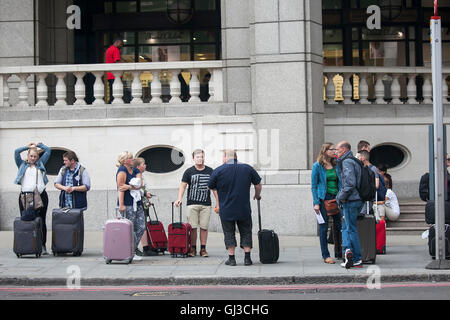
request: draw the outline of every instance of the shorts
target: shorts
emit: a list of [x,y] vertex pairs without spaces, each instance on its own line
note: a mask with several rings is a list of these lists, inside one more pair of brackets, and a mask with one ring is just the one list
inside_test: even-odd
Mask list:
[[191,228],[195,229],[199,227],[204,230],[208,230],[210,221],[211,210],[211,206],[199,205],[188,205],[187,208],[187,217],[188,223],[193,227]]
[[248,247],[252,248],[252,220],[250,216],[247,220],[230,221],[221,219],[221,222],[224,235],[224,239],[226,250],[230,247],[237,247],[236,234],[236,225],[238,226],[240,237],[240,248]]

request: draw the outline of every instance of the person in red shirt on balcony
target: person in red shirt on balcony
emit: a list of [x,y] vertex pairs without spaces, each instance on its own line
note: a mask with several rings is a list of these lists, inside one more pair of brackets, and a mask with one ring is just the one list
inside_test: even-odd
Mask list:
[[[119,38],[113,41],[115,42],[106,50],[105,58],[105,62],[108,63],[116,63],[121,61],[120,52],[120,50],[123,46],[123,40]],[[109,72],[107,72],[107,78],[109,86],[109,99],[108,103],[111,103],[113,99],[113,83],[115,78],[113,74]]]

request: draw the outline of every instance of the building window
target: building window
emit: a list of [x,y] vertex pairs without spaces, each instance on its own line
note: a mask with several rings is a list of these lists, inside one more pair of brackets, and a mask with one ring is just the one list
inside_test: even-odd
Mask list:
[[[59,171],[64,164],[63,159],[63,154],[70,150],[67,149],[55,148],[51,148],[51,154],[49,159],[45,166],[48,175],[58,175]],[[43,151],[42,152],[41,150],[40,155],[42,155]]]
[[185,161],[185,157],[181,151],[173,147],[167,146],[160,146],[156,147],[151,147],[138,154],[137,156],[144,158],[147,166],[146,171],[153,173],[167,173],[175,171],[183,166]]
[[371,149],[370,154],[370,162],[378,168],[384,167],[388,169],[396,168],[407,162],[408,156],[408,152],[405,147],[399,145],[389,144],[382,144],[384,145],[379,145]]

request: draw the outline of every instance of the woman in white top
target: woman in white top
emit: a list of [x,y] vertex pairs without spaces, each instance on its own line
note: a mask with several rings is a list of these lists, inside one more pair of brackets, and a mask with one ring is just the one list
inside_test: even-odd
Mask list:
[[[43,242],[42,245],[42,254],[47,254],[46,247],[46,238],[47,234],[46,221],[46,216],[48,204],[48,196],[45,190],[45,187],[48,182],[45,166],[50,157],[51,152],[50,148],[41,143],[36,144],[31,142],[26,146],[15,149],[15,161],[18,168],[18,173],[14,183],[21,185],[21,192],[33,192],[37,188],[41,196],[43,207],[37,210],[36,211],[37,215],[41,217],[42,221]],[[24,150],[28,150],[27,155],[27,159],[23,160],[20,155]],[[19,203],[20,213],[24,210],[22,203],[19,195]],[[38,147],[44,151],[41,157],[39,156]]]
[[399,217],[400,213],[400,209],[399,204],[397,197],[393,191],[392,192],[390,181],[387,179],[385,179],[387,191],[386,193],[385,212],[386,218],[391,221],[396,221]]

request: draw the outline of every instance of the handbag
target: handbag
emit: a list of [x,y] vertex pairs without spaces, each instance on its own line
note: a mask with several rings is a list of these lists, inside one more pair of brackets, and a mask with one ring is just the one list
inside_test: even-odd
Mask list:
[[36,211],[31,207],[29,207],[21,212],[21,220],[24,221],[33,221],[37,218]]
[[[36,184],[35,188],[33,192],[21,192],[20,198],[22,205],[24,209],[25,210],[32,206],[35,210],[37,210],[43,207],[44,207],[44,205],[40,194],[37,186],[38,182],[38,171],[36,171]],[[38,168],[35,169],[39,170]]]
[[339,209],[335,198],[331,200],[324,200],[324,205],[328,216],[333,216],[339,213]]

